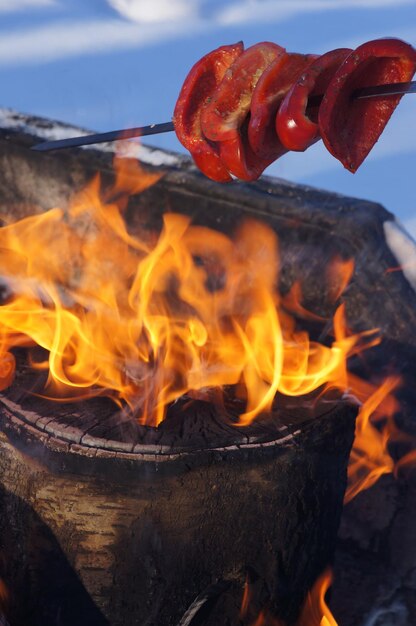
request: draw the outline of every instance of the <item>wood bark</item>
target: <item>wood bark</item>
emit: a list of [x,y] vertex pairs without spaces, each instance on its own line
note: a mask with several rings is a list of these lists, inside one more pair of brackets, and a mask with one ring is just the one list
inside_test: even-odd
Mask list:
[[[176,626],[196,595],[219,580],[228,581],[237,591],[238,603],[248,570],[261,580],[261,598],[280,616],[292,622],[310,585],[332,557],[345,487],[347,458],[353,435],[356,408],[341,401],[314,422],[280,432],[274,428],[274,438],[265,439],[263,430],[249,442],[177,453],[173,447],[168,458],[160,454],[129,453],[74,444],[65,450],[60,439],[24,421],[25,412],[6,399],[1,408],[0,473],[1,479],[0,535],[3,539],[4,568],[3,577],[12,593],[12,624],[72,624],[76,623],[154,626]],[[219,624],[238,623],[238,615],[230,613]]]

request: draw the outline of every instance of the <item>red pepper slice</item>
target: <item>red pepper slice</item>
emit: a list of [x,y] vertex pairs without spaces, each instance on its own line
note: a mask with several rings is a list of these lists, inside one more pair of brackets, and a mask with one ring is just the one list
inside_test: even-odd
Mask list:
[[244,51],[229,68],[220,84],[211,97],[201,114],[201,122],[203,131],[206,137],[214,141],[222,141],[234,138],[250,109],[252,94],[257,83],[266,68],[279,56],[284,53],[284,49],[276,44],[269,42],[263,42],[254,45]]
[[218,182],[226,182],[231,180],[231,176],[220,158],[217,147],[207,140],[202,133],[200,117],[202,107],[204,106],[220,83],[229,67],[242,53],[244,48],[241,41],[233,45],[222,46],[204,56],[192,67],[185,80],[176,103],[173,118],[176,133],[179,140],[182,144],[191,154],[196,164],[205,175]]
[[313,60],[318,59],[317,55],[306,55],[291,53],[281,55],[272,62],[263,73],[257,84],[252,97],[248,130],[248,136],[251,147],[257,155],[266,158],[276,159],[287,151],[285,146],[281,142],[275,131],[275,120],[280,104],[298,76]]
[[401,95],[362,99],[353,99],[352,94],[356,89],[372,85],[380,85],[388,83],[405,82],[411,80],[416,70],[416,50],[410,45],[400,40],[387,38],[367,42],[360,46],[347,57],[331,80],[319,110],[318,118],[321,136],[329,152],[349,170],[355,172],[369,153],[381,134],[402,96]]
[[274,161],[276,157],[268,158],[263,158],[256,155],[249,144],[248,133],[248,116],[240,128],[234,139],[220,142],[220,156],[222,160],[227,166],[232,174],[241,180],[250,181],[257,180],[264,170]]
[[294,83],[281,104],[276,116],[275,125],[276,132],[286,150],[303,151],[320,139],[318,120],[319,105],[309,106],[309,97],[324,94],[334,74],[338,69],[340,65],[353,50],[344,48],[330,51],[315,59],[305,70],[295,83]]
[[241,54],[225,74],[223,79],[204,108],[201,114],[201,124],[204,135],[210,140],[219,142],[220,157],[223,162],[234,175],[244,180],[255,180],[270,163],[270,159],[262,160],[252,152],[247,139],[247,119],[250,109],[252,95],[258,81],[266,68],[278,57],[284,53],[284,49],[272,42],[262,42],[251,47]]

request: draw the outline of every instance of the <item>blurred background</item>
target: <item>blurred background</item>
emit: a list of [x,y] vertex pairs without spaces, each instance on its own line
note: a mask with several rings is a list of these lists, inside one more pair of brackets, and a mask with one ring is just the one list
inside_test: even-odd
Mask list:
[[[246,46],[265,40],[273,41],[294,52],[322,53],[336,47],[354,47],[370,39],[393,35],[416,46],[416,0],[0,0],[0,106],[55,119],[99,131],[168,121],[171,117],[178,93],[190,67],[205,53],[222,44],[243,40]],[[286,155],[269,167],[266,173],[294,181],[380,202],[397,216],[415,237],[416,233],[415,173],[416,169],[416,94],[403,98],[380,140],[358,172],[353,176],[318,143],[305,152]],[[174,134],[150,137],[145,143],[179,151],[184,151]]]

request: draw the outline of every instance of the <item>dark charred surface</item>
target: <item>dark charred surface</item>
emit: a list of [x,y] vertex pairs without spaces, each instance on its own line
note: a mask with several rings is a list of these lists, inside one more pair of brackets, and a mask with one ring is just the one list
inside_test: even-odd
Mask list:
[[[287,398],[276,396],[272,413],[259,416],[250,426],[236,427],[239,415],[244,411],[244,403],[233,398],[229,388],[223,396],[213,390],[216,402],[184,395],[167,408],[166,418],[157,428],[139,424],[135,416],[119,410],[113,402],[105,397],[75,402],[57,402],[35,395],[34,390],[39,384],[39,377],[24,368],[14,384],[0,396],[0,425],[11,441],[23,452],[37,457],[54,471],[73,472],[111,477],[114,471],[136,481],[137,474],[162,473],[167,475],[221,459],[225,456],[245,460],[255,458],[260,448],[263,454],[273,456],[275,447],[291,444],[294,436],[308,426],[311,422],[331,414],[337,405],[348,406],[349,400],[336,391],[312,394],[301,398]],[[22,381],[36,381],[30,394],[22,390]]]
[[384,476],[369,490],[358,495],[356,499],[347,505],[343,513],[335,559],[335,583],[331,599],[333,611],[340,625],[357,626],[368,623],[378,626],[412,626],[416,619],[416,606],[415,602],[416,540],[415,518],[416,514],[416,474],[414,468],[395,479],[391,476]]
[[[336,552],[334,573],[335,583],[331,597],[331,606],[340,625],[359,626],[370,624],[377,626],[412,626],[416,621],[416,524],[416,462],[398,469],[397,476],[385,475],[370,489],[361,493],[352,501],[346,505],[343,511]],[[394,445],[389,448],[391,456],[396,462],[413,449],[416,435],[416,396],[414,366],[416,355],[402,349],[402,357],[407,366],[403,368],[405,373],[403,385],[397,394],[402,408],[395,420],[403,437]]]
[[138,454],[146,452],[167,456],[180,453],[208,449],[219,449],[237,445],[245,446],[266,444],[286,438],[308,422],[331,412],[334,404],[341,400],[342,394],[336,390],[322,394],[321,390],[313,394],[299,398],[286,397],[278,394],[275,399],[272,414],[260,415],[250,426],[238,427],[239,416],[245,411],[245,402],[236,398],[234,388],[228,387],[222,391],[216,388],[202,392],[186,394],[167,407],[166,418],[157,428],[139,424],[139,417],[131,413],[127,407],[120,409],[108,398],[101,397],[63,402],[45,397],[44,391],[46,375],[35,372],[28,367],[25,350],[15,351],[17,371],[13,385],[0,395],[0,404],[19,415],[21,420],[40,434],[48,434],[64,443],[111,451]]

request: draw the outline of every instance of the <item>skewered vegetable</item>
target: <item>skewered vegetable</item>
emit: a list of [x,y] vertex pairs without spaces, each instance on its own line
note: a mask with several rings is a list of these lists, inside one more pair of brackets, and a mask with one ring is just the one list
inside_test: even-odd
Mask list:
[[[409,44],[394,38],[370,41],[353,50],[337,49],[320,56],[287,53],[284,48],[270,42],[262,42],[244,50],[242,43],[221,47],[206,55],[193,66],[182,87],[175,109],[173,120],[178,139],[190,152],[201,171],[214,181],[225,182],[231,180],[232,176],[245,180],[256,180],[266,167],[289,150],[303,151],[322,137],[327,148],[349,171],[354,172],[367,156],[383,131],[402,95],[386,95],[368,99],[357,99],[352,96],[357,89],[368,86],[405,82],[411,80],[416,70],[416,50]],[[322,102],[317,102],[317,96],[322,96]]]

